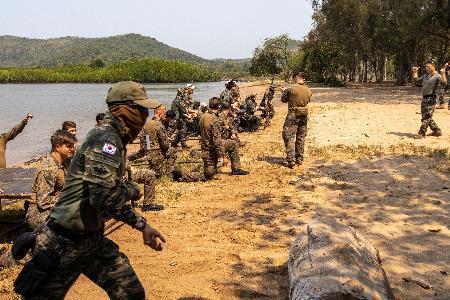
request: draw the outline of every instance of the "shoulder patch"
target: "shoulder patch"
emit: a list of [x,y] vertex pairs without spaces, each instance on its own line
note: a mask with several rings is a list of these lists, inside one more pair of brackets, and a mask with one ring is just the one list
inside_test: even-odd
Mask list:
[[103,146],[102,151],[102,153],[104,153],[112,156],[116,154],[117,148],[113,145],[109,143],[105,143]]

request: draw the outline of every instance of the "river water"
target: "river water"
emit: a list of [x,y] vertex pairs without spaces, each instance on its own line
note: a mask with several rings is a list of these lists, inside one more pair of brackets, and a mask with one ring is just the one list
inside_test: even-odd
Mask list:
[[[21,134],[7,144],[6,158],[8,166],[13,166],[50,151],[50,136],[55,130],[60,129],[63,121],[68,120],[76,122],[78,133],[77,137],[81,142],[87,133],[95,124],[95,117],[97,113],[106,111],[105,97],[111,84],[0,84],[0,133],[5,132],[21,121],[27,112],[31,112],[34,117],[28,124]],[[172,101],[175,97],[177,88],[184,86],[184,84],[145,84],[149,96],[159,100],[169,108]],[[224,87],[224,82],[213,82],[211,83],[194,83],[197,87],[194,92],[194,100],[205,101],[214,96],[218,96],[220,92]]]

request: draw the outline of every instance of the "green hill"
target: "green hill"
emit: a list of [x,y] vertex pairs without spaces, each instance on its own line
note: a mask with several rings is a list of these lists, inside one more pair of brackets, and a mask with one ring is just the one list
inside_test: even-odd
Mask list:
[[209,61],[193,54],[187,52],[167,45],[153,38],[144,36],[137,34],[128,34],[102,38],[65,37],[49,39],[33,39],[11,36],[0,36],[0,67],[54,66],[71,64],[86,64],[95,59],[100,59],[107,63],[114,63],[133,58],[154,57],[171,60],[178,60],[198,64],[207,64]]

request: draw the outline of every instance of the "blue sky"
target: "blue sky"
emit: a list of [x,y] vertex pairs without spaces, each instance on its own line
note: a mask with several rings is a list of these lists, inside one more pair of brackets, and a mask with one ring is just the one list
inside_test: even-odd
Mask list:
[[111,0],[79,0],[75,1],[61,0],[2,0],[0,15],[0,35],[11,35],[38,38],[48,38],[65,36],[100,37],[130,33],[137,33],[155,38],[170,45],[206,58],[240,58],[251,57],[253,49],[266,38],[285,33],[296,39],[302,39],[312,27],[312,8],[309,0],[281,0],[277,1],[237,0],[218,1],[196,0],[185,1],[177,0],[156,1],[148,0],[129,0],[125,1]]

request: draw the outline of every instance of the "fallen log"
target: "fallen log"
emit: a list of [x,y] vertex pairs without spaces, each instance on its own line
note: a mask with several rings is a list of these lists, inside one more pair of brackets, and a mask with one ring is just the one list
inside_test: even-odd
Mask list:
[[307,299],[395,299],[381,264],[378,251],[371,245],[369,241],[354,228],[341,224],[329,219],[325,220],[316,219],[308,224],[307,231],[299,234],[290,249],[288,266],[290,285],[290,299],[300,300]]

